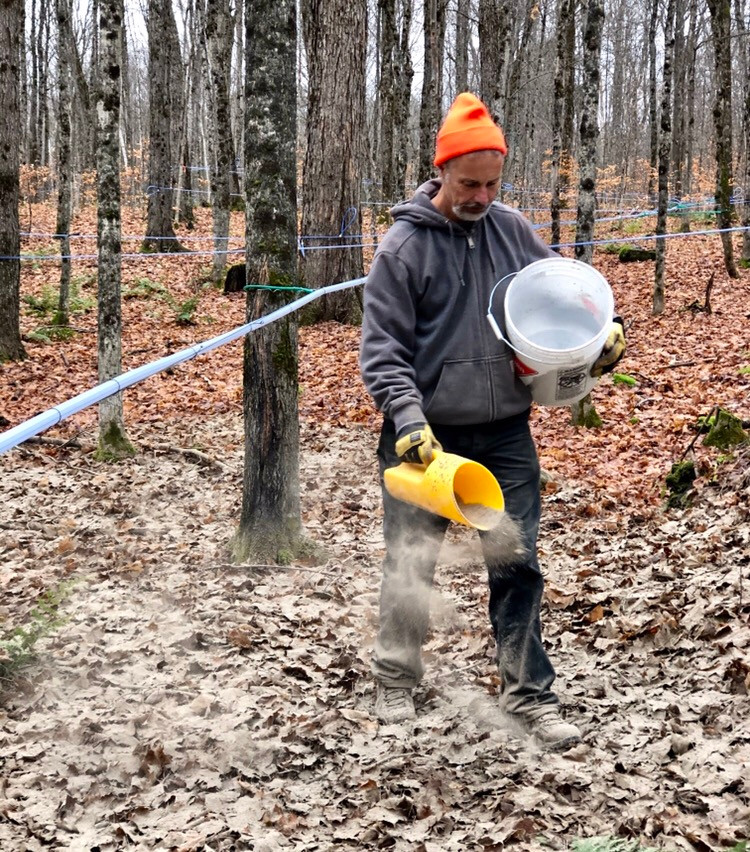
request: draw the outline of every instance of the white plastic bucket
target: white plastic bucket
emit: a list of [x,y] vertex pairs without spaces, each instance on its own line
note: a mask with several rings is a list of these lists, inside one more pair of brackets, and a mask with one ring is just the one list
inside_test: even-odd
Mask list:
[[505,317],[508,341],[515,352],[515,364],[518,375],[530,388],[534,400],[539,404],[549,406],[569,405],[585,397],[599,380],[590,375],[590,369],[600,354],[610,332],[614,309],[613,293],[606,279],[591,266],[580,261],[563,258],[548,258],[529,264],[517,273],[508,287],[505,297]]

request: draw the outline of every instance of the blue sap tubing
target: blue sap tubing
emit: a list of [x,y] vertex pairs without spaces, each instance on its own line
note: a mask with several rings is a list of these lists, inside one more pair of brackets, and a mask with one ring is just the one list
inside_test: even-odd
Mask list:
[[0,434],[0,455],[67,418],[155,374],[242,337],[289,314],[321,296],[363,284],[366,279],[361,278],[318,289],[269,314],[228,332],[122,374],[76,396]]

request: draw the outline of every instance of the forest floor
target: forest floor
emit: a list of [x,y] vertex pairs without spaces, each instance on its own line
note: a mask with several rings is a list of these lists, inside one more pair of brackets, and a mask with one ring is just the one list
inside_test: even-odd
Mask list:
[[[552,477],[544,492],[540,556],[547,579],[542,623],[565,714],[584,729],[584,743],[564,753],[543,753],[506,729],[500,719],[484,570],[474,532],[455,526],[449,531],[431,597],[433,619],[415,725],[381,726],[374,717],[369,661],[375,631],[382,542],[375,450],[377,419],[356,372],[358,329],[331,323],[300,330],[301,499],[305,531],[328,549],[327,562],[276,567],[232,564],[227,549],[239,517],[242,475],[241,344],[236,342],[126,391],[125,416],[139,455],[116,465],[94,460],[96,410],[87,410],[45,434],[69,444],[30,443],[0,456],[0,630],[28,627],[38,600],[58,594],[63,622],[37,644],[38,658],[3,688],[0,703],[0,850],[37,850],[274,850],[389,849],[425,852],[575,850],[583,837],[622,837],[668,852],[733,849],[750,835],[750,452],[722,453],[704,446],[694,427],[717,403],[750,420],[750,272],[733,282],[722,273],[719,240],[698,236],[668,242],[666,311],[651,316],[652,263],[620,265],[613,254],[597,253],[596,265],[611,282],[630,344],[620,370],[637,380],[632,388],[605,378],[592,393],[604,426],[595,430],[572,429],[564,409],[534,409],[533,428],[543,465]],[[243,323],[243,300],[203,286],[205,260],[181,257],[134,260],[125,270],[124,368],[131,368]],[[0,423],[12,425],[96,384],[93,307],[82,300],[73,340],[27,343],[28,360],[0,367]],[[665,509],[664,477],[686,452],[701,472],[686,509]],[[23,293],[42,301],[44,288],[55,287],[55,266],[24,264]],[[175,308],[197,295],[192,325],[178,324]],[[40,325],[40,312],[26,306],[22,322],[27,335]],[[82,268],[79,296],[91,295],[91,271]],[[711,312],[701,309],[712,272]]]

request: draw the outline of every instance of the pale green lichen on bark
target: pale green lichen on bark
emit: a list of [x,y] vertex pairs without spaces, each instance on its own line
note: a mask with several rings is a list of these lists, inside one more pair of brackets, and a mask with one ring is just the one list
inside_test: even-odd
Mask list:
[[598,428],[602,426],[603,422],[597,412],[590,398],[590,395],[588,395],[578,402],[574,403],[570,406],[571,414],[571,422],[573,426],[587,428]]
[[748,433],[743,429],[741,420],[724,409],[719,409],[714,422],[703,441],[703,445],[726,450],[733,446],[747,442],[749,438]]
[[309,564],[319,565],[327,561],[327,553],[322,546],[305,536],[297,529],[293,531],[282,527],[264,527],[257,526],[247,531],[239,530],[230,542],[230,553],[232,562],[239,563],[290,565],[299,560]]
[[281,373],[290,381],[296,385],[298,378],[298,355],[296,342],[293,338],[293,331],[289,322],[282,325],[279,331],[278,342],[272,354],[272,358],[275,370],[279,373]]
[[128,439],[122,427],[114,421],[111,421],[107,427],[100,433],[98,450],[94,453],[96,460],[103,461],[117,461],[135,456],[136,450],[134,446]]
[[697,476],[693,460],[684,460],[673,465],[665,481],[669,495],[667,501],[667,508],[684,508],[688,505],[690,489]]

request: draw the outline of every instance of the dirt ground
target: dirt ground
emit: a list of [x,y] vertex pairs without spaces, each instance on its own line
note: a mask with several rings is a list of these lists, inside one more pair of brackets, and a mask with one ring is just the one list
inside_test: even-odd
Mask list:
[[[33,592],[70,579],[64,624],[40,644],[38,662],[6,690],[0,708],[0,848],[5,852],[36,850],[274,850],[389,849],[423,851],[572,849],[575,839],[613,834],[659,849],[715,852],[748,837],[750,820],[750,656],[750,462],[740,462],[730,480],[704,488],[690,510],[666,512],[657,506],[627,517],[591,508],[600,496],[585,479],[558,479],[545,494],[541,556],[548,579],[543,621],[565,714],[585,730],[584,743],[563,754],[542,753],[505,730],[497,710],[498,682],[486,609],[486,580],[473,531],[452,527],[442,555],[432,600],[433,622],[415,726],[380,726],[374,716],[369,660],[375,629],[382,540],[372,430],[320,425],[303,428],[301,489],[307,533],[329,549],[328,563],[277,568],[231,565],[226,546],[236,527],[241,493],[242,423],[237,415],[133,433],[143,450],[133,461],[107,466],[80,450],[27,445],[0,458],[3,507],[0,511],[0,613],[6,626],[19,621]],[[175,451],[200,447],[200,459]]]

